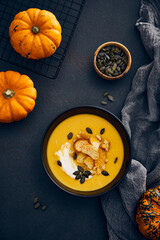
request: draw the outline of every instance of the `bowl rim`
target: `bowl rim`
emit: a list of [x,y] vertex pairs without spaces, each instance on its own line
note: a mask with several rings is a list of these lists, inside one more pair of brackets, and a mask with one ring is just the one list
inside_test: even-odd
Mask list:
[[[110,42],[106,42],[100,45],[96,50],[94,54],[94,57],[93,64],[96,71],[101,77],[107,80],[115,80],[120,78],[124,76],[129,70],[131,66],[132,60],[132,58],[130,52],[127,47],[122,44],[122,43],[114,41],[108,41]],[[103,47],[109,46],[110,45],[116,46],[120,48],[124,51],[128,58],[128,62],[127,66],[123,72],[119,75],[114,77],[108,76],[102,73],[98,68],[96,63],[96,59],[99,52]]]
[[[49,125],[45,131],[41,144],[41,154],[42,164],[44,168],[46,173],[54,184],[56,184],[59,188],[68,193],[76,196],[83,197],[93,197],[102,195],[110,191],[116,187],[123,179],[127,173],[130,167],[131,163],[131,148],[129,135],[125,127],[118,117],[117,118],[114,114],[107,110],[103,108],[97,106],[85,105],[86,106],[81,106],[72,108],[63,112],[56,117]],[[124,158],[123,163],[120,170],[115,178],[110,183],[99,189],[90,191],[81,191],[70,188],[65,185],[56,178],[50,168],[47,159],[47,144],[50,137],[50,136],[55,128],[63,121],[68,118],[75,115],[82,114],[87,114],[89,109],[90,112],[95,111],[101,111],[101,113],[105,113],[106,114],[115,120],[123,130],[123,134],[125,134],[125,139],[128,147],[128,151],[129,152],[125,153],[125,145],[124,148]],[[89,113],[103,118],[110,122],[116,129],[120,135],[118,130],[109,120],[102,116],[98,115],[94,113]],[[84,111],[84,112],[75,114],[76,111]],[[123,140],[120,134],[121,138],[124,146],[124,138]],[[69,116],[64,118],[64,116],[69,114]]]

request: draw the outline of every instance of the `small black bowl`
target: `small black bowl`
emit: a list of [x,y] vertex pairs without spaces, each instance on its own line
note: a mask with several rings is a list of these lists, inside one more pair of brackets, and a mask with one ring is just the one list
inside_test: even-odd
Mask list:
[[[131,153],[130,142],[128,134],[125,128],[120,120],[114,115],[108,111],[98,107],[86,106],[82,107],[79,107],[71,109],[65,112],[56,118],[51,124],[46,132],[43,140],[42,151],[42,159],[44,167],[46,171],[46,172],[52,181],[59,187],[65,191],[74,195],[81,196],[85,196],[87,197],[100,195],[112,189],[120,182],[125,175],[130,164]],[[113,125],[119,133],[121,137],[124,147],[124,158],[122,166],[118,174],[114,180],[112,182],[105,186],[99,189],[92,191],[80,191],[72,189],[66,186],[55,177],[49,166],[47,156],[47,147],[48,141],[54,129],[63,121],[68,118],[78,114],[93,114],[101,117],[105,119]]]

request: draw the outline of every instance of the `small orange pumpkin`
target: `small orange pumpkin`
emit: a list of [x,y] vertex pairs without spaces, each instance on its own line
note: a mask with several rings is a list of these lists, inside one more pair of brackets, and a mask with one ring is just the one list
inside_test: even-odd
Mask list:
[[24,118],[28,115],[28,113],[32,111],[35,105],[35,100],[37,96],[37,92],[35,88],[34,87],[32,80],[26,75],[21,75],[20,73],[13,71],[8,71],[6,72],[0,72],[0,122],[9,123],[14,121],[18,121]]
[[136,221],[137,221],[140,232],[148,239],[156,240],[160,239],[160,186],[156,186],[158,187],[152,188],[150,189],[145,192],[138,203],[136,217]]
[[56,50],[59,46],[61,42],[61,26],[54,14],[48,11],[35,8],[30,8],[30,9],[18,13],[14,18],[9,28],[9,32],[10,40],[11,44],[15,50],[17,52],[26,58],[37,59],[45,58],[51,56]]

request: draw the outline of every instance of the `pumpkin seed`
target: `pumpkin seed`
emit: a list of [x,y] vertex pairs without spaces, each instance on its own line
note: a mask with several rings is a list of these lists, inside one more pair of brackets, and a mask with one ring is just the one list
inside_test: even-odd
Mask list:
[[77,159],[77,154],[78,153],[74,152],[73,157],[74,161],[75,160]]
[[97,55],[101,58],[105,56],[105,53],[103,52],[101,52]]
[[73,171],[73,175],[79,175],[81,173],[79,171],[75,171],[74,173]]
[[75,180],[79,180],[81,178],[81,174],[77,174],[79,175],[76,175]]
[[91,175],[91,172],[87,170],[87,171],[84,172],[89,176]]
[[114,100],[113,96],[112,96],[108,94],[107,97],[109,101],[114,102]]
[[60,160],[58,160],[57,163],[61,168],[62,164]]
[[68,140],[72,139],[73,135],[73,133],[71,131],[67,136]]
[[86,130],[89,134],[92,134],[92,132],[91,128],[87,127]]
[[40,206],[40,202],[37,202],[34,206],[35,209],[38,209]]
[[87,179],[89,177],[87,173],[85,171],[82,176],[85,176]]
[[33,200],[34,205],[35,204],[39,201],[38,197],[35,197]]
[[110,174],[106,171],[102,171],[101,173],[105,176],[108,176]]
[[107,60],[109,61],[110,60],[110,56],[107,54],[105,55]]
[[108,92],[104,92],[103,95],[103,97],[106,97],[109,93]]
[[83,174],[84,171],[83,167],[79,166],[77,167],[80,173],[81,171]]
[[122,61],[123,60],[118,60],[117,63],[118,66]]
[[85,181],[85,176],[81,176],[80,181],[80,182],[82,185]]
[[44,211],[48,208],[47,207],[46,205],[43,205],[41,209]]
[[117,66],[118,73],[119,72],[121,71],[120,67]]
[[118,159],[118,157],[116,157],[114,161],[114,163],[116,163]]
[[100,69],[101,72],[105,70],[105,66],[102,66]]
[[102,106],[103,105],[107,105],[107,102],[105,101],[101,101]]
[[117,67],[117,63],[115,62],[114,61],[112,68],[113,73],[115,71]]
[[100,131],[101,136],[105,131],[105,128],[102,128]]

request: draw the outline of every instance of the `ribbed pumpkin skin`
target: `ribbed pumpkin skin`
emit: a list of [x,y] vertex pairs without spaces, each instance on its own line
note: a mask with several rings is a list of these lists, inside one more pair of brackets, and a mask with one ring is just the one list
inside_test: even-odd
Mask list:
[[[17,52],[26,58],[37,59],[45,58],[51,56],[56,50],[59,46],[61,42],[61,26],[54,14],[48,11],[35,8],[31,8],[27,10],[20,12],[16,15],[9,28],[9,32],[10,40],[11,44],[15,50]],[[37,27],[40,31],[36,33],[33,32],[33,27]]]
[[[14,121],[18,121],[24,118],[28,115],[28,113],[32,111],[35,105],[35,100],[37,96],[37,92],[35,88],[34,87],[32,80],[26,75],[21,75],[20,73],[12,71],[9,71],[5,72],[0,72],[0,122],[7,123],[13,122]],[[6,95],[6,94],[11,91],[13,92],[13,96]]]
[[137,207],[136,220],[138,224],[140,232],[148,239],[156,240],[160,239],[160,186],[157,187],[153,188],[152,188],[146,191],[142,196],[139,202]]

